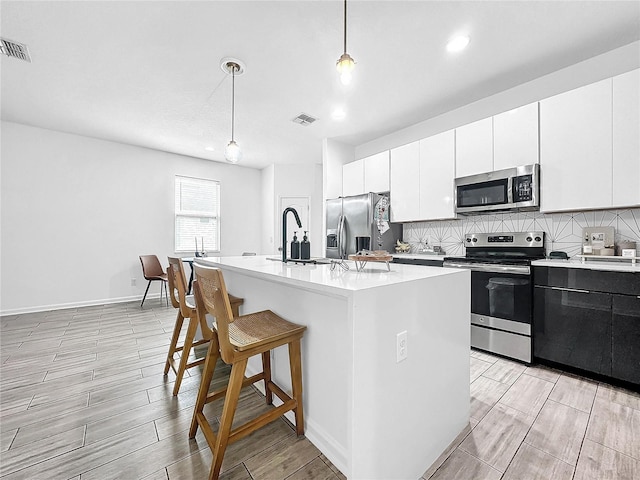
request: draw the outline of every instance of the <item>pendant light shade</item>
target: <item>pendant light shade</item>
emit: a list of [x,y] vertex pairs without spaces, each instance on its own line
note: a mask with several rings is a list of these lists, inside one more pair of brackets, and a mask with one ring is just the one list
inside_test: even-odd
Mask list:
[[231,130],[231,139],[225,149],[225,159],[231,163],[236,163],[242,158],[242,153],[239,145],[235,142],[234,135],[235,109],[235,77],[243,73],[244,73],[245,68],[243,63],[236,59],[226,58],[222,60],[221,67],[224,71],[232,76],[232,107]]
[[241,159],[242,155],[240,148],[237,143],[232,139],[228,144],[225,149],[225,159],[231,163],[237,163]]
[[347,0],[344,0],[344,48],[344,52],[338,60],[336,66],[340,76],[341,83],[344,85],[348,85],[352,79],[352,73],[355,67],[355,61],[347,52]]

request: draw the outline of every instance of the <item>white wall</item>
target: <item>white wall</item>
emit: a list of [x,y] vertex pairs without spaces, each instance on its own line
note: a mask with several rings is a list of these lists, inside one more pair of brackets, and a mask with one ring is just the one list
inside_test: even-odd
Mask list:
[[[2,274],[0,311],[5,314],[108,302],[141,297],[146,286],[138,257],[142,254],[156,254],[166,266],[166,256],[174,254],[174,178],[176,174],[213,179],[221,181],[221,255],[233,255],[248,251],[260,251],[261,210],[261,172],[256,170],[11,123],[2,121],[1,170],[1,229],[0,237]],[[160,288],[157,282],[150,291],[157,296]],[[136,278],[137,286],[131,287],[131,278]]]
[[[263,205],[262,209],[264,213],[263,230],[263,253],[268,254],[281,255],[277,250],[280,245],[282,213],[279,209],[279,198],[301,196],[310,197],[310,209],[309,240],[311,244],[311,256],[316,257],[324,256],[322,243],[324,236],[322,220],[323,208],[322,185],[323,185],[321,164],[305,165],[272,165],[262,170]],[[302,240],[302,232],[300,232],[300,240]]]
[[627,72],[640,67],[640,42],[633,43],[541,77],[513,88],[392,133],[356,147],[355,152],[355,159],[359,159],[424,138],[546,98],[607,78]]
[[342,166],[355,160],[355,148],[351,145],[345,144],[332,139],[323,139],[323,196],[324,200],[335,198],[342,196]]

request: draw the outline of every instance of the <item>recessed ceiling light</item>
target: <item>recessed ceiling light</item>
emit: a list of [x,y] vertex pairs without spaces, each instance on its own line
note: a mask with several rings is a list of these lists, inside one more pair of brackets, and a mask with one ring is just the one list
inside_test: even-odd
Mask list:
[[457,52],[461,51],[466,48],[470,41],[470,37],[467,35],[459,35],[454,37],[448,42],[447,47],[447,51],[452,52]]
[[342,120],[346,117],[346,111],[341,107],[337,107],[332,111],[331,115],[332,119],[337,121]]

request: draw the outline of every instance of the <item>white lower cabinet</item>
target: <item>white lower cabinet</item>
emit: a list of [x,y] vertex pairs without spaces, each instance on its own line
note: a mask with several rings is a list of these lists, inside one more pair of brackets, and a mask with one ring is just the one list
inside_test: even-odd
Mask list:
[[418,220],[420,217],[420,142],[414,142],[391,150],[390,157],[391,166],[390,169],[390,194],[391,206],[390,210],[392,222],[406,222]]
[[611,207],[612,200],[612,79],[608,79],[540,101],[540,125],[541,211],[549,212],[554,211],[594,209]]
[[420,210],[419,215],[422,220],[446,219],[455,218],[454,186],[455,170],[455,136],[454,129],[425,139],[420,141]]
[[640,206],[640,68],[613,78],[613,194],[612,207],[619,207]]

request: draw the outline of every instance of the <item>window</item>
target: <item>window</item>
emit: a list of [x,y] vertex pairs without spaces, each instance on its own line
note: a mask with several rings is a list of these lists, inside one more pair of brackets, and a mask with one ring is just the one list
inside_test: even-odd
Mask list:
[[202,252],[204,243],[204,250],[208,252],[218,252],[220,248],[219,215],[219,197],[220,187],[219,182],[205,179],[175,176],[175,252],[195,252],[197,243],[197,250]]

